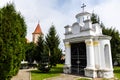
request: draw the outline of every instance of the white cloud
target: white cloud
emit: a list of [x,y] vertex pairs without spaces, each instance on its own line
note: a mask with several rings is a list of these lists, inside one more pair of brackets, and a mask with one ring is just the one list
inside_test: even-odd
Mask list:
[[105,27],[111,27],[112,26],[119,30],[120,32],[120,21],[119,23],[120,19],[120,4],[119,6],[120,0],[110,0],[97,6],[95,6],[95,13],[97,13],[100,17],[101,21],[107,26]]

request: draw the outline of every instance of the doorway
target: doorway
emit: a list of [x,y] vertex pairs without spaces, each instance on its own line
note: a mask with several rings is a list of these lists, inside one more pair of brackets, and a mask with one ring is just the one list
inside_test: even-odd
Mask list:
[[81,42],[79,43],[71,43],[71,73],[75,74],[84,75],[84,68],[85,68],[87,64],[86,55],[86,46],[85,42]]

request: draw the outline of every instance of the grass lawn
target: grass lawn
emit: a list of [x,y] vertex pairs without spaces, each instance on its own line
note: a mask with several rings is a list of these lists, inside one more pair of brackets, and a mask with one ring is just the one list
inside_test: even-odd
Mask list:
[[83,78],[81,78],[79,79],[77,80],[90,80],[92,79]]
[[[59,74],[63,72],[63,65],[62,64],[58,64],[55,68],[54,66],[50,71],[51,72],[45,73],[43,73],[38,70],[32,70],[31,72],[31,76],[32,80],[42,80],[46,78],[53,77],[61,75]],[[116,66],[114,68],[114,74],[116,78],[120,79],[120,67]],[[83,79],[77,79],[80,80],[88,80],[90,79],[85,79],[81,78]],[[103,78],[103,80],[104,80],[104,79]]]
[[51,68],[50,72],[46,73],[43,73],[38,70],[32,70],[31,72],[31,76],[32,80],[42,80],[46,78],[53,77],[61,75],[59,74],[63,72],[63,64],[57,64],[57,66],[52,68]]
[[115,77],[120,79],[120,67],[116,66],[114,68],[114,73]]

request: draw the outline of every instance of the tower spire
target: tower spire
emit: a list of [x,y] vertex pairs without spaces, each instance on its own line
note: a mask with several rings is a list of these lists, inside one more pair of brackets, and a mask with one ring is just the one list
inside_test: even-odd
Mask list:
[[38,25],[40,22],[40,20],[38,20]]

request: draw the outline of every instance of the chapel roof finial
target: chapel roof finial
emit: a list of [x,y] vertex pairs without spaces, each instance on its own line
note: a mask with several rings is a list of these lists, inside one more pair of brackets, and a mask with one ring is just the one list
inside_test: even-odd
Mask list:
[[83,10],[84,13],[84,8],[87,6],[83,3],[81,7]]

